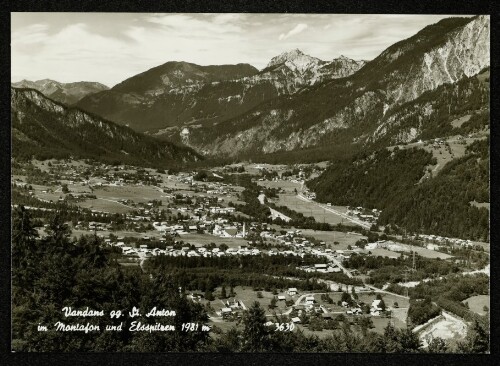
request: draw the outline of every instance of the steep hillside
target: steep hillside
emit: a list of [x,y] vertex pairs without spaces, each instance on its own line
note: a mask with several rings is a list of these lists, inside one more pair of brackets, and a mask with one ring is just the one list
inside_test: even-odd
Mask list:
[[489,230],[490,226],[489,211],[486,207],[479,207],[473,203],[490,203],[489,170],[489,149],[490,143],[489,138],[478,141],[469,146],[464,157],[449,162],[435,177],[417,185],[404,194],[397,196],[392,204],[387,206],[380,216],[380,224],[394,223],[410,230],[425,233],[476,240],[489,241]]
[[428,165],[433,165],[432,153],[415,148],[403,150],[396,149],[392,152],[385,149],[376,151],[371,154],[361,153],[350,159],[339,158],[332,161],[330,165],[321,176],[307,183],[308,187],[316,192],[319,201],[340,205],[362,206],[368,208],[375,208],[383,210],[394,202],[394,197],[403,194],[417,184],[424,173],[424,168]]
[[30,158],[34,156],[41,158],[58,157],[93,158],[110,162],[122,162],[150,166],[154,165],[163,166],[181,164],[185,162],[199,160],[199,155],[190,149],[152,138],[94,116],[75,108],[69,108],[46,97],[36,90],[11,88],[12,148],[13,157],[24,158]]
[[128,79],[109,90],[85,98],[77,104],[81,108],[122,124],[126,124],[139,131],[147,131],[163,135],[179,134],[184,128],[193,129],[199,128],[207,124],[221,122],[241,115],[263,103],[279,96],[293,94],[305,87],[324,81],[347,76],[355,72],[364,65],[364,61],[355,61],[344,57],[328,62],[306,55],[297,49],[282,54],[272,59],[266,68],[260,71],[246,64],[215,66],[201,66],[184,62],[169,62]]
[[[472,18],[449,18],[427,27],[412,37],[390,47],[374,60],[365,64],[359,71],[348,77],[320,83],[302,90],[290,96],[282,96],[263,103],[246,114],[224,122],[215,121],[201,128],[191,129],[178,138],[208,155],[237,155],[243,152],[268,153],[316,147],[323,145],[359,142],[370,143],[386,137],[382,130],[375,132],[384,122],[385,116],[389,116],[404,104],[415,100],[426,92],[433,91],[446,84],[454,84],[478,74],[490,65],[489,42],[490,17],[481,16]],[[404,126],[409,131],[415,130],[411,138],[418,138],[423,131],[417,119]],[[485,96],[485,90],[482,85],[470,80],[475,96]],[[457,109],[459,101],[451,98],[450,112]],[[409,137],[401,133],[401,139],[405,141]],[[464,97],[468,94],[460,83]],[[439,92],[447,93],[448,89],[443,87]],[[397,131],[392,131],[392,136],[400,135]],[[485,106],[488,101],[483,97],[482,101]]]
[[10,84],[14,87],[19,88],[29,88],[37,90],[41,92],[49,98],[67,105],[73,105],[85,96],[109,89],[107,86],[97,82],[84,82],[62,83],[48,79],[35,81],[23,80],[19,82]]
[[486,241],[489,240],[489,213],[487,208],[478,207],[474,203],[489,203],[489,138],[479,140],[468,146],[464,156],[447,163],[436,176],[422,181],[421,179],[427,167],[436,163],[431,153],[418,148],[408,149],[396,149],[392,152],[385,149],[369,154],[365,153],[359,154],[351,159],[335,159],[321,176],[308,182],[308,187],[316,192],[319,201],[340,205],[362,206],[368,208],[375,208],[383,210],[378,223],[383,225],[394,224],[415,232]]

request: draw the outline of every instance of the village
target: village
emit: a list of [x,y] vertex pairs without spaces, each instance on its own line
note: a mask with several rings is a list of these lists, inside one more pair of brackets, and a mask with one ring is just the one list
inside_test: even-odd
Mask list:
[[[198,172],[171,172],[128,166],[115,166],[86,161],[52,161],[16,168],[12,176],[13,187],[24,191],[29,203],[24,207],[36,211],[52,211],[48,207],[54,204],[66,205],[73,219],[68,222],[74,236],[93,234],[101,239],[104,245],[119,253],[119,262],[124,266],[142,266],[149,258],[162,257],[210,258],[279,256],[301,258],[310,258],[308,264],[294,266],[300,272],[325,284],[325,291],[300,291],[295,287],[260,291],[236,284],[228,297],[220,286],[214,290],[218,298],[207,299],[203,292],[190,291],[189,298],[205,306],[214,325],[224,328],[237,323],[243,311],[256,299],[266,306],[266,317],[285,316],[298,328],[323,332],[338,317],[369,317],[376,330],[380,331],[390,322],[398,327],[406,327],[409,302],[408,296],[388,292],[369,284],[370,275],[345,265],[352,256],[384,256],[392,258],[419,256],[453,261],[453,256],[439,250],[443,247],[453,245],[466,247],[475,245],[472,241],[420,234],[406,237],[423,243],[416,247],[406,244],[394,237],[381,236],[373,240],[359,231],[369,229],[376,221],[381,210],[358,207],[339,207],[315,202],[315,194],[304,188],[304,179],[320,173],[322,168],[314,166],[305,174],[303,169],[295,167],[249,165],[216,168],[202,175]],[[262,207],[274,202],[300,212],[309,213],[318,221],[341,224],[353,229],[340,231],[326,231],[295,228],[287,225],[292,218],[270,206],[270,221],[259,222],[235,208],[245,204],[242,197],[244,187],[224,181],[223,177],[229,175],[237,179],[242,172],[254,174],[253,182],[262,188],[258,199]],[[275,198],[265,196],[266,189],[274,189]],[[45,236],[48,223],[38,229],[41,236]],[[323,276],[337,276],[335,281]],[[340,278],[345,278],[347,283],[341,283]]]

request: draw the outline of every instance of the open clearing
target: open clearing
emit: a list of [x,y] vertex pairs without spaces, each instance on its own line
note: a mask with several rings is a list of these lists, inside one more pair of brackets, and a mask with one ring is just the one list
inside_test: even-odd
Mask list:
[[162,194],[157,188],[149,186],[107,186],[103,187],[98,187],[94,188],[94,194],[98,197],[102,198],[117,199],[128,199],[132,200],[136,202],[146,202],[150,200],[157,199],[161,199],[160,197]]
[[274,188],[278,189],[281,188],[287,193],[294,193],[294,188],[295,190],[300,191],[302,185],[300,183],[296,183],[289,181],[272,181],[266,180],[264,181],[257,181],[258,185],[269,188]]
[[386,249],[380,248],[375,248],[377,249],[369,250],[365,250],[366,253],[370,252],[375,256],[387,257],[392,258],[396,258],[400,257],[400,253],[394,252]]
[[[405,244],[397,244],[404,248],[403,254],[407,255],[411,255],[413,249],[415,253],[423,257],[433,259],[438,258],[443,259],[447,259],[452,257],[451,255],[444,253],[421,247],[417,247],[415,246],[411,247]],[[379,256],[393,258],[397,258],[401,256],[401,252],[394,251],[382,248],[378,248],[369,251],[365,250],[366,253],[370,252],[374,255]]]
[[[345,225],[356,225],[351,222],[332,212],[326,210],[313,203],[302,200],[297,196],[293,194],[278,194],[279,198],[275,201],[278,206],[286,206],[291,209],[302,214],[307,217],[310,216],[314,217],[316,221],[321,223],[325,222],[334,225],[341,223]],[[348,209],[343,206],[332,206],[332,208],[344,213]]]
[[386,307],[393,307],[395,302],[399,303],[398,304],[398,308],[409,308],[409,300],[402,296],[398,296],[394,294],[382,293],[374,292],[372,293],[358,293],[358,301],[363,302],[369,305],[376,299],[377,294],[380,294],[385,303]]
[[[397,145],[401,149],[405,149],[417,147],[425,150],[431,152],[437,161],[436,165],[426,167],[431,169],[434,176],[450,161],[461,157],[465,155],[466,146],[469,145],[475,141],[485,138],[485,136],[480,135],[472,137],[465,137],[459,140],[459,136],[452,136],[443,141],[449,144],[449,148],[443,144],[439,145],[419,143],[417,142],[404,145]],[[461,119],[456,121],[461,124],[466,121]],[[388,150],[392,150],[395,146],[391,146]],[[428,176],[427,171],[424,176]]]
[[479,295],[471,297],[463,301],[463,303],[467,303],[469,307],[470,310],[480,315],[484,315],[487,313],[482,309],[486,306],[490,309],[490,296],[488,295]]
[[98,199],[88,199],[85,201],[76,203],[79,207],[86,208],[93,210],[102,211],[112,213],[118,213],[120,214],[127,213],[133,210],[133,208],[129,207],[118,202],[116,202],[110,199],[96,198]]
[[[318,240],[325,241],[326,245],[331,245],[332,250],[346,250],[350,244],[352,248],[358,240],[367,238],[365,236],[347,233],[334,231],[319,231],[308,229],[303,229],[302,232],[303,235],[309,237],[313,237]],[[338,242],[339,244],[334,245],[334,242]]]

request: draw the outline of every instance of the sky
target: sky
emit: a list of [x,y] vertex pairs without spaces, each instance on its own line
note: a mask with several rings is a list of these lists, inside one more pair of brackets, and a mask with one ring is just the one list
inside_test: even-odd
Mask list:
[[304,53],[327,61],[342,55],[358,60],[371,60],[392,44],[413,35],[426,26],[449,16],[445,15],[396,15],[314,14],[243,14],[232,13],[214,14],[169,13],[165,14],[143,13],[26,13],[11,13],[11,81],[51,79],[63,82],[88,81],[98,81],[110,87],[132,76],[169,61],[184,61],[202,65],[248,63],[260,69],[264,68],[271,58],[283,52],[298,48]]

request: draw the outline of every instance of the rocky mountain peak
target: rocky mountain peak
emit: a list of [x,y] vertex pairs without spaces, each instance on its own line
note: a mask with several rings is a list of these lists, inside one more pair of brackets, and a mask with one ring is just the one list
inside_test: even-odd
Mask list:
[[303,72],[313,67],[316,67],[325,62],[317,58],[307,55],[298,49],[294,49],[289,51],[284,52],[279,55],[272,58],[266,67],[270,67],[282,64],[284,64],[291,69],[295,71]]

